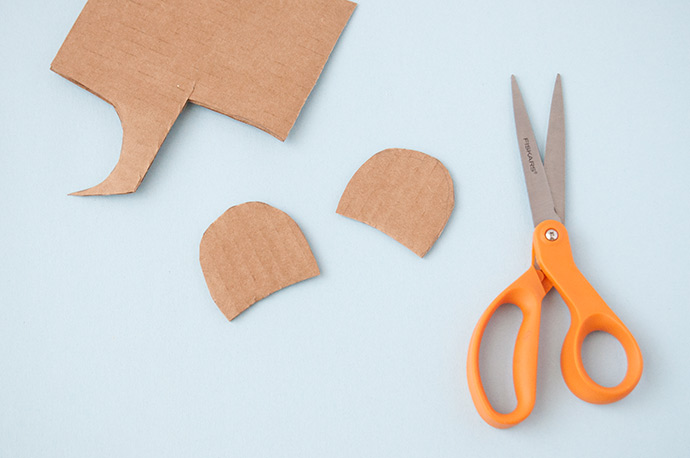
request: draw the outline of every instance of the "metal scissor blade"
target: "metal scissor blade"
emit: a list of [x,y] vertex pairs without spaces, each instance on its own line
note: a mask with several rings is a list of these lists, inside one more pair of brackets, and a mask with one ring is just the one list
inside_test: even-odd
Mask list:
[[526,185],[527,187],[533,220],[535,227],[542,221],[550,219],[562,222],[555,210],[551,191],[538,148],[531,125],[515,76],[511,75],[514,114],[516,126],[516,131]]
[[565,218],[565,132],[563,99],[560,75],[557,75],[553,93],[544,158],[544,166],[548,182],[550,187],[556,213],[560,216],[562,222]]

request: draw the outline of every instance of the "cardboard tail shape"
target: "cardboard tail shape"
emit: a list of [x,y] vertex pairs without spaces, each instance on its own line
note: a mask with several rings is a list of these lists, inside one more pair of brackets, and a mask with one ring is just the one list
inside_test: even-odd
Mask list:
[[116,93],[109,101],[115,108],[121,121],[123,133],[122,145],[119,159],[114,169],[103,182],[93,187],[69,194],[77,196],[125,194],[135,192],[143,180],[172,126],[187,102],[188,93],[178,90],[169,97],[154,101],[146,101],[147,92],[143,91],[136,91],[142,94],[127,96]]
[[103,183],[74,195],[102,195],[132,193],[138,188],[170,129],[187,101],[203,106],[259,128],[281,140],[285,140],[356,5],[346,0],[255,0],[249,1],[195,0],[88,0],[51,65],[53,71],[114,105],[122,123],[123,139],[119,162]]

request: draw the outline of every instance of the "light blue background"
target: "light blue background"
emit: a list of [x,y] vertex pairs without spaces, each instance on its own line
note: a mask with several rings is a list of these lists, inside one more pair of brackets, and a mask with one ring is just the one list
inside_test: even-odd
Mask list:
[[[0,17],[0,81],[4,95],[0,108],[0,457],[280,457],[637,456],[679,456],[688,452],[690,281],[690,26],[690,3],[683,1],[457,1],[361,0],[287,141],[282,143],[262,131],[195,105],[186,107],[137,193],[128,196],[77,198],[67,194],[99,183],[117,162],[122,132],[113,107],[48,70],[50,63],[85,2],[81,0],[2,2]],[[555,73],[563,76],[567,132],[567,221],[578,266],[637,337],[645,358],[645,371],[636,391],[619,403],[603,406],[585,404],[568,391],[560,374],[559,353],[570,315],[555,292],[544,301],[537,404],[531,416],[519,426],[502,432],[488,426],[477,416],[466,385],[466,350],[475,322],[491,300],[528,267],[532,225],[516,147],[509,76],[517,74],[539,142],[543,145]],[[303,229],[323,274],[274,294],[229,323],[211,300],[197,259],[203,230],[228,207],[251,200],[264,201],[287,212]],[[354,171],[373,154],[388,147],[417,148],[445,163],[456,184],[456,208],[442,236],[423,260],[375,229],[334,214],[340,195]],[[520,313],[506,307],[490,330],[485,368],[493,381],[489,390],[499,407],[511,407],[510,354]],[[626,369],[623,353],[606,334],[587,340],[587,362],[597,380],[614,384]]]

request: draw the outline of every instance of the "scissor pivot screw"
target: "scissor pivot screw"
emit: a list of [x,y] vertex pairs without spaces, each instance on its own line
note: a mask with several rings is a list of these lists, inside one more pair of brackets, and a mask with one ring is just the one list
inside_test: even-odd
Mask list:
[[546,231],[545,235],[546,239],[550,241],[554,241],[558,239],[559,235],[557,231],[553,229],[550,229]]

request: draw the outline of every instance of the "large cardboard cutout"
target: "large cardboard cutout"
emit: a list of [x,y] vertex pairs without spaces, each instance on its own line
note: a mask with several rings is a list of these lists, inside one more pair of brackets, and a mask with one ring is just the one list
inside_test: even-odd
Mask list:
[[89,0],[50,66],[53,71],[94,93],[114,106],[122,122],[123,138],[120,158],[114,170],[100,185],[73,194],[78,195],[102,195],[132,193],[138,188],[170,129],[187,101],[203,106],[259,128],[282,140],[286,138],[355,6],[353,2],[340,0]]

